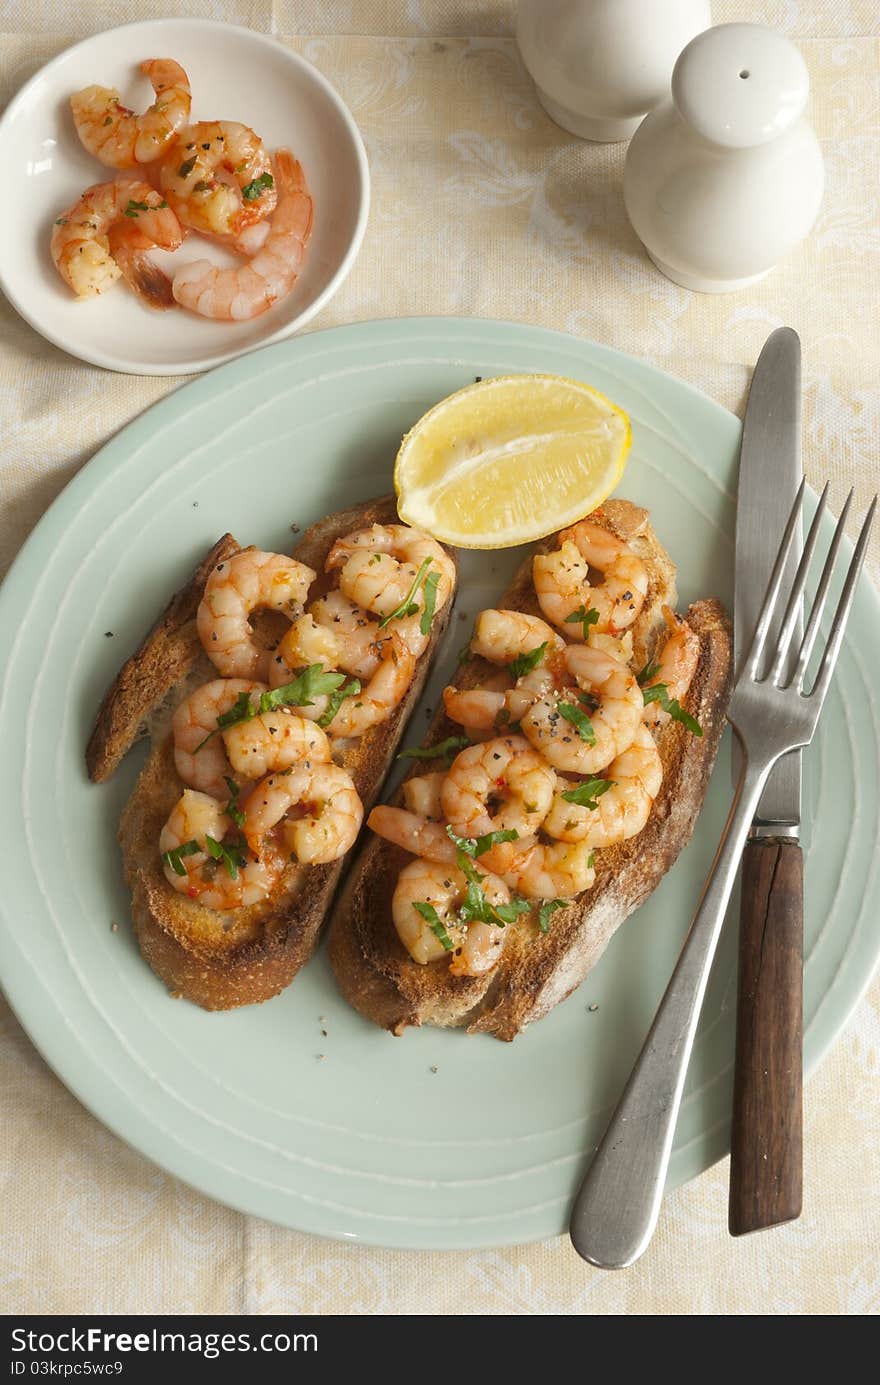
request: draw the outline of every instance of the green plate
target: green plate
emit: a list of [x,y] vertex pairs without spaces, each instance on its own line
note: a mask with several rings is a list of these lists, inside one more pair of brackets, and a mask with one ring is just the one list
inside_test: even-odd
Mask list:
[[[602,347],[531,327],[476,321],[426,319],[368,323],[302,337],[236,360],[169,396],[115,437],[62,493],[25,546],[0,593],[0,736],[4,748],[0,827],[7,864],[0,914],[0,974],[11,1003],[34,1042],[71,1090],[108,1126],[157,1163],[217,1199],[277,1222],[329,1236],[408,1247],[481,1247],[548,1237],[566,1228],[570,1198],[638,1051],[685,933],[731,797],[726,744],[694,840],[648,903],[624,927],[578,992],[512,1044],[428,1028],[394,1039],[347,1009],[320,954],[283,996],[257,1008],[212,1016],[170,997],[141,959],[131,935],[114,829],[141,760],[135,752],[108,786],[94,787],[84,777],[83,751],[100,696],[167,598],[217,536],[229,528],[243,541],[282,551],[291,545],[290,523],[305,526],[326,512],[388,489],[399,438],[431,404],[480,375],[547,371],[581,378],[611,395],[633,418],[634,445],[621,492],[649,507],[659,535],[678,563],[682,601],[713,593],[730,602],[738,422],[716,404],[655,369]],[[813,1067],[834,1038],[869,980],[880,946],[877,916],[879,614],[876,594],[864,581],[819,735],[805,757],[806,889],[806,1062]],[[670,1177],[676,1183],[698,1174],[727,1150],[736,941],[728,928],[710,986],[676,1137]],[[497,599],[520,553],[465,554],[461,608],[465,616]],[[450,672],[466,626],[454,621],[427,704]],[[420,709],[409,736],[417,739],[425,723]]]

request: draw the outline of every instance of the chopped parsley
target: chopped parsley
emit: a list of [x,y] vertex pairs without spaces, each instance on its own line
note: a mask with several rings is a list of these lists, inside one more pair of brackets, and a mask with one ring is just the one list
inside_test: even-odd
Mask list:
[[556,898],[542,901],[538,913],[538,924],[539,930],[543,933],[548,933],[550,928],[550,920],[552,913],[559,909],[567,906],[570,901],[562,899]]
[[573,789],[562,793],[562,799],[573,804],[592,810],[598,808],[598,798],[609,790],[615,782],[597,778],[592,778],[582,782]]
[[150,209],[147,203],[143,201],[137,201],[129,199],[129,200],[124,212],[125,216],[131,218],[138,216],[141,211],[149,211]]
[[440,578],[438,573],[431,573],[426,576],[424,585],[423,598],[423,611],[419,626],[421,634],[425,637],[429,634],[435,611],[437,591]]
[[185,876],[187,872],[182,862],[182,858],[199,853],[202,849],[195,840],[191,840],[162,854],[162,859],[178,876]]
[[238,828],[243,828],[245,821],[245,814],[238,805],[238,800],[240,792],[240,785],[230,777],[224,775],[224,779],[230,794],[230,798],[224,810]]
[[530,652],[518,655],[508,666],[508,670],[512,679],[516,681],[532,671],[543,661],[547,648],[547,642],[545,641]]
[[660,663],[653,661],[649,661],[637,675],[637,681],[640,687],[644,687],[651,682],[656,676],[660,669]]
[[584,711],[569,702],[559,702],[558,711],[569,723],[573,725],[579,737],[589,745],[595,745],[595,732],[591,721]]
[[417,760],[450,759],[455,753],[473,744],[467,736],[451,736],[431,746],[418,746],[405,749],[397,754],[397,758],[408,758]]
[[582,603],[577,609],[565,618],[565,623],[578,623],[582,625],[583,639],[586,641],[588,637],[589,628],[600,620],[599,611],[594,608],[587,609]]
[[656,702],[675,720],[679,722],[695,736],[702,737],[703,733],[702,728],[696,718],[683,709],[678,700],[669,697],[666,685],[661,683],[657,683],[643,689],[643,696],[645,705]]
[[264,172],[242,189],[242,196],[247,201],[251,201],[255,200],[261,196],[264,190],[272,188],[274,184],[273,176],[269,172]]
[[494,832],[480,838],[458,838],[448,826],[446,830],[456,845],[456,864],[468,882],[465,900],[459,911],[460,919],[466,923],[476,921],[490,923],[503,927],[512,922],[522,913],[529,912],[532,906],[529,902],[517,896],[513,896],[509,903],[493,905],[487,898],[482,888],[482,883],[486,877],[479,872],[473,863],[474,857],[482,854],[498,841],[515,840],[519,835],[514,831],[504,831]]
[[61,226],[69,224],[68,218],[64,217],[56,219],[54,225]]
[[328,727],[338,712],[340,707],[345,700],[360,693],[362,688],[361,682],[356,677],[342,684],[330,692],[326,709],[317,720],[317,726]]
[[450,951],[454,950],[454,944],[436,910],[430,903],[419,901],[413,901],[413,907],[429,924],[434,934],[438,938],[445,950]]
[[494,845],[518,839],[519,835],[517,831],[513,829],[497,830],[476,838],[464,838],[456,835],[452,827],[447,825],[446,831],[458,850],[473,859],[477,859],[491,849]]
[[246,863],[246,859],[243,848],[237,844],[227,844],[217,841],[208,834],[205,839],[206,849],[211,858],[223,864],[232,880],[237,880],[239,869],[243,869]]
[[415,597],[426,578],[427,571],[432,562],[432,558],[425,558],[420,566],[407,595],[397,608],[380,620],[379,628],[385,628],[393,619],[402,619],[416,613],[419,607]]

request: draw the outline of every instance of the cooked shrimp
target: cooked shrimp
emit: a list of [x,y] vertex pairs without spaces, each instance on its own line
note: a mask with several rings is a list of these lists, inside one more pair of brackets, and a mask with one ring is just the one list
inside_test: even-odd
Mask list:
[[[256,849],[275,825],[283,821],[283,838],[288,851],[300,864],[313,865],[329,863],[341,857],[355,842],[363,817],[363,806],[350,776],[342,767],[331,762],[307,765],[302,763],[283,773],[270,775],[256,786],[245,807],[244,833],[249,844]],[[300,816],[287,818],[292,809],[298,809]]]
[[[456,976],[478,975],[492,968],[500,958],[506,937],[506,928],[481,922],[462,923],[457,912],[466,895],[468,881],[456,868],[425,860],[415,860],[401,871],[392,901],[392,915],[398,936],[412,959],[423,965],[453,955],[449,970]],[[485,874],[480,886],[491,905],[508,904],[510,896],[504,882],[491,874]],[[440,926],[437,933],[416,907],[418,903],[435,909]],[[451,948],[441,940],[441,929],[445,932]]]
[[256,133],[249,126],[229,121],[202,121],[181,130],[176,142],[164,159],[160,169],[160,186],[183,224],[203,233],[224,236],[239,236],[246,228],[268,216],[276,206],[277,194],[269,153]]
[[[455,584],[456,570],[453,561],[439,543],[421,530],[398,524],[376,525],[339,538],[331,548],[325,565],[328,572],[340,568],[339,586],[344,595],[361,607],[380,617],[391,617],[410,597],[418,610],[409,616],[395,617],[395,629],[417,657],[425,647],[429,636],[421,634],[419,625],[423,611],[425,583],[429,577],[436,575],[435,612],[441,610],[449,600]],[[419,590],[412,595],[412,590],[423,564],[428,564]]]
[[222,737],[230,763],[236,773],[250,780],[261,779],[270,773],[283,771],[300,763],[306,766],[331,761],[330,744],[324,731],[312,721],[290,712],[277,710],[264,713],[252,719],[235,724],[222,732]]
[[283,555],[247,548],[217,565],[209,576],[197,614],[197,628],[203,646],[210,659],[224,676],[266,679],[271,665],[271,652],[257,644],[248,619],[258,609],[269,608],[283,613],[290,619],[301,611],[310,585],[316,574],[302,563]]
[[[600,616],[594,627],[600,632],[617,632],[631,625],[641,610],[648,589],[648,576],[646,566],[626,542],[594,522],[585,520],[560,533],[560,548],[549,554],[536,555],[533,561],[533,579],[538,600],[544,614],[573,640],[584,640],[583,624],[568,619],[581,607],[596,610]],[[601,571],[605,581],[594,586],[589,583],[589,568]]]
[[[643,689],[660,684],[665,685],[669,698],[681,701],[690,686],[699,661],[700,643],[698,634],[668,607],[663,607],[663,614],[667,627],[671,632],[660,653],[655,672],[643,685]],[[669,720],[669,713],[663,710],[659,702],[651,702],[644,707],[644,721],[650,725],[661,725]]]
[[539,755],[521,735],[495,738],[466,748],[457,755],[441,787],[441,802],[445,816],[459,836],[477,837],[499,830],[515,830],[522,836],[538,830],[551,805],[555,786],[555,774]]
[[501,875],[506,883],[521,894],[532,899],[572,898],[591,887],[595,878],[591,848],[584,842],[573,843],[559,841],[546,844],[525,844],[518,853],[513,853]]
[[118,223],[136,224],[140,236],[161,248],[172,250],[181,244],[181,229],[176,217],[159,193],[143,181],[129,179],[95,185],[87,189],[76,203],[56,219],[50,243],[52,259],[62,278],[80,298],[93,297],[103,292],[120,277],[121,271],[110,251],[109,232]]
[[511,610],[498,610],[490,608],[482,611],[477,618],[470,646],[472,652],[496,664],[510,665],[517,657],[531,653],[543,644],[547,645],[545,658],[564,647],[564,642],[556,632],[540,618]]
[[444,708],[448,717],[463,726],[472,739],[488,733],[495,734],[502,729],[499,717],[505,710],[505,693],[480,688],[463,690],[448,686],[442,692]]
[[611,788],[593,798],[595,809],[565,800],[563,794],[577,789],[576,783],[560,780],[551,810],[542,827],[549,837],[565,842],[582,842],[593,848],[606,847],[637,835],[645,826],[662,782],[663,772],[661,759],[649,729],[643,725],[638,728],[634,741],[604,771],[603,778],[611,782]]
[[391,637],[380,630],[377,621],[337,591],[332,591],[311,605],[307,613],[295,619],[280,643],[270,669],[270,680],[275,687],[289,681],[295,670],[319,663],[327,669],[340,669],[357,677],[369,679],[375,672],[381,660],[383,640]]
[[443,815],[440,792],[446,771],[438,771],[419,776],[412,776],[403,783],[402,788],[405,804],[410,811],[438,821]]
[[127,283],[147,306],[159,310],[166,310],[175,306],[169,277],[150,259],[150,252],[156,248],[152,239],[133,221],[113,223],[108,232],[108,244],[109,252]]
[[229,799],[229,788],[225,780],[233,774],[224,743],[218,731],[218,718],[227,713],[242,693],[257,694],[267,690],[264,683],[239,679],[216,679],[198,688],[178,705],[172,719],[175,767],[180,778],[186,785],[219,799]]
[[[229,910],[257,903],[269,894],[284,867],[283,857],[270,846],[253,855],[242,846],[234,848],[235,865],[231,869],[225,860],[214,859],[208,852],[208,839],[217,844],[228,845],[223,841],[233,825],[217,799],[187,788],[178,801],[161,831],[159,843],[165,877],[174,889],[210,909]],[[178,871],[167,853],[178,853],[181,848],[189,848],[188,853],[176,856]]]
[[349,697],[342,702],[329,724],[330,735],[339,738],[359,736],[372,727],[386,720],[401,701],[410,686],[415,670],[415,658],[403,640],[395,634],[382,641],[379,666],[373,676],[358,694]]
[[644,704],[641,689],[629,668],[618,659],[588,645],[571,645],[565,650],[564,663],[577,684],[589,697],[584,703],[574,691],[549,694],[538,699],[522,717],[522,733],[556,769],[588,775],[604,767],[632,743],[642,719]]
[[433,861],[454,865],[456,861],[456,848],[442,823],[431,819],[421,813],[390,805],[378,805],[372,809],[366,824],[379,836],[416,856]]
[[152,59],[140,63],[140,70],[150,81],[156,96],[155,102],[145,113],[138,115],[121,104],[117,89],[92,85],[75,94],[71,99],[74,124],[83,146],[102,163],[115,168],[131,168],[152,162],[164,153],[189,118],[191,103],[189,80],[183,68],[172,59]]
[[291,291],[299,274],[312,227],[313,207],[301,166],[287,150],[278,150],[273,163],[279,198],[265,242],[247,262],[235,268],[220,269],[204,258],[184,265],[174,274],[173,293],[177,303],[198,314],[216,320],[249,320],[261,314]]

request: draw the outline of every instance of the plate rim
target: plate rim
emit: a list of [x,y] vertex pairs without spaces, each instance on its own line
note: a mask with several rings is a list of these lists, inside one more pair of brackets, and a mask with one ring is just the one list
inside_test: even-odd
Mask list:
[[150,27],[222,30],[282,54],[294,66],[314,79],[337,110],[354,150],[359,179],[357,219],[351,241],[334,275],[312,302],[292,320],[260,340],[213,357],[190,358],[185,361],[138,363],[93,350],[74,348],[60,334],[38,322],[6,274],[0,249],[0,289],[17,313],[36,333],[70,357],[109,371],[149,378],[184,376],[207,372],[284,340],[300,331],[331,301],[349,275],[360,252],[369,219],[371,200],[371,178],[365,142],[350,108],[323,72],[306,58],[286,46],[274,35],[261,33],[246,26],[208,18],[175,16],[136,20],[88,35],[69,45],[44,63],[15,93],[0,115],[0,146],[5,138],[5,125],[14,118],[19,107],[51,69],[72,54],[93,44],[96,40],[139,28]]
[[[360,1232],[330,1229],[298,1208],[297,1218],[275,1217],[243,1196],[216,1191],[220,1179],[213,1168],[200,1168],[201,1181],[195,1181],[182,1156],[160,1144],[156,1126],[147,1117],[146,1130],[122,1129],[112,1110],[112,1101],[98,1082],[89,1089],[89,1068],[82,1077],[74,1059],[81,1046],[66,1048],[61,1040],[56,1011],[51,1022],[41,1028],[39,1012],[31,1025],[31,1008],[15,980],[11,987],[6,976],[7,947],[0,947],[2,987],[12,1010],[42,1058],[81,1104],[118,1138],[198,1192],[248,1215],[255,1215],[307,1233],[381,1247],[407,1249],[472,1249],[530,1243],[554,1232],[523,1237],[508,1220],[509,1230],[502,1234],[495,1228],[488,1242],[445,1235],[445,1228],[420,1227],[416,1234],[398,1234],[389,1223]],[[542,338],[561,347],[589,352],[633,366],[644,376],[674,381],[706,415],[713,415],[738,436],[742,429],[739,418],[697,387],[649,362],[609,346],[554,329],[504,319],[422,316],[369,319],[273,344],[260,349],[308,353],[313,343],[365,332],[416,329],[471,335],[474,331],[499,329],[538,347]],[[15,599],[15,587],[24,580],[29,554],[40,551],[44,530],[89,493],[94,483],[116,466],[115,451],[126,446],[126,434],[171,396],[166,396],[131,419],[103,445],[60,492],[25,541],[0,586],[0,623],[5,618],[7,604]],[[827,1019],[805,1055],[807,1075],[817,1067],[841,1033],[873,980],[878,957],[865,971],[849,1003]],[[726,1128],[707,1130],[704,1171],[727,1153]],[[213,370],[188,384],[193,393],[214,388]],[[865,583],[875,615],[880,621],[880,597],[871,581]],[[10,646],[6,644],[0,660],[0,693],[4,686]],[[220,372],[245,368],[240,357],[217,368]],[[672,1175],[669,1188],[691,1178]],[[0,897],[0,916],[9,929],[4,902]],[[439,352],[450,346],[442,337],[436,342]]]

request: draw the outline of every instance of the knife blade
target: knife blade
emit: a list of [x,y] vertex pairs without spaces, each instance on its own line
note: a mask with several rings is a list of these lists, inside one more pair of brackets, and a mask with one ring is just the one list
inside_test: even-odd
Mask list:
[[[801,755],[799,750],[780,759],[763,793],[743,856],[730,1180],[729,1227],[733,1236],[781,1223],[799,1216],[802,1197],[802,1040],[803,896],[799,834],[801,810]],[[801,354],[798,334],[786,326],[771,333],[756,363],[744,420],[739,473],[735,566],[734,653],[737,671],[747,653],[772,567],[778,535],[783,530],[801,480]],[[784,577],[790,583],[797,565],[800,534]],[[803,623],[799,617],[790,655],[794,659]],[[766,647],[774,648],[773,632]]]
[[[778,545],[778,535],[783,531],[802,478],[801,455],[801,354],[799,337],[791,328],[783,327],[773,332],[765,343],[754,371],[744,420],[739,469],[736,535],[734,606],[734,667],[738,671],[748,648],[763,600]],[[795,838],[799,832],[801,801],[801,751],[786,755],[777,765],[762,796],[754,824],[757,831],[767,826],[772,834],[784,824]],[[793,579],[801,537],[799,533],[784,577],[788,584]]]

